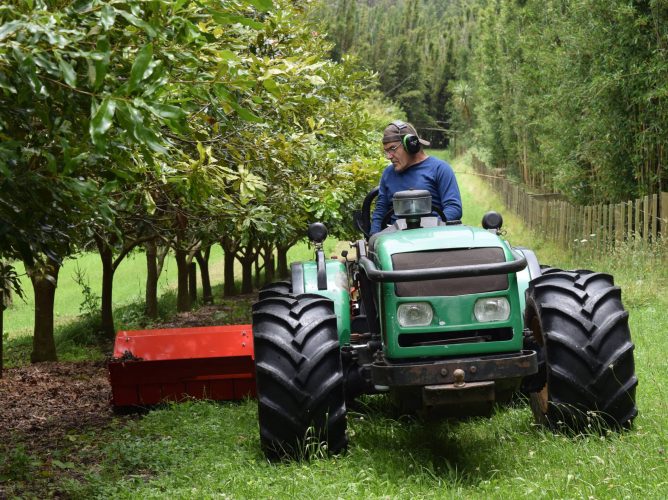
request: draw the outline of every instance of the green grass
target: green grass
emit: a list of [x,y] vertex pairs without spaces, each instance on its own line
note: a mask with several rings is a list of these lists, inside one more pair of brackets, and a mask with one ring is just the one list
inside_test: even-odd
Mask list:
[[[427,424],[408,418],[393,419],[386,400],[381,396],[364,398],[365,409],[349,413],[349,453],[338,457],[317,456],[310,461],[269,464],[260,451],[255,401],[228,403],[191,402],[164,407],[139,418],[117,418],[110,428],[100,431],[74,430],[49,457],[33,457],[15,446],[12,457],[0,458],[0,475],[13,472],[13,493],[32,492],[37,495],[55,491],[73,498],[448,498],[493,499],[524,498],[664,499],[668,490],[668,364],[665,359],[668,352],[668,303],[665,253],[645,248],[617,248],[601,259],[579,251],[575,256],[526,231],[519,220],[507,212],[486,185],[471,172],[465,159],[453,161],[462,189],[465,223],[478,225],[484,211],[494,209],[504,214],[506,237],[514,244],[535,249],[541,262],[566,268],[589,268],[614,274],[630,314],[638,379],[637,403],[640,412],[632,431],[601,436],[597,433],[568,437],[551,433],[533,424],[530,410],[523,403],[499,409],[492,418]],[[55,469],[61,479],[55,484],[48,479]],[[311,250],[302,249],[305,255],[292,258],[309,258]],[[237,311],[241,322],[245,310]]]

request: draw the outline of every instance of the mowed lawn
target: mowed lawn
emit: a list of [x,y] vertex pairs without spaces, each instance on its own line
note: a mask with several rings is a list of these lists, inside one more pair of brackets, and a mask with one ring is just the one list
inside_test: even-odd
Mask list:
[[[522,402],[498,409],[491,419],[427,423],[410,418],[393,418],[388,402],[381,396],[364,398],[360,407],[349,413],[349,451],[340,457],[328,457],[315,447],[311,461],[269,463],[260,452],[255,401],[228,403],[191,402],[169,406],[135,418],[118,417],[107,430],[73,432],[62,446],[72,470],[58,486],[60,492],[74,498],[485,498],[664,499],[668,493],[668,426],[666,385],[668,381],[668,321],[666,317],[668,275],[663,257],[650,250],[628,248],[612,252],[602,260],[582,253],[576,258],[526,231],[518,219],[504,212],[506,236],[513,244],[535,249],[542,263],[569,268],[589,268],[614,274],[629,310],[639,382],[637,400],[640,413],[630,432],[571,436],[557,435],[534,425],[528,407]],[[483,213],[489,209],[505,212],[496,197],[462,159],[454,162],[464,201],[465,223],[478,225]],[[135,281],[134,275],[119,274],[118,280]]]

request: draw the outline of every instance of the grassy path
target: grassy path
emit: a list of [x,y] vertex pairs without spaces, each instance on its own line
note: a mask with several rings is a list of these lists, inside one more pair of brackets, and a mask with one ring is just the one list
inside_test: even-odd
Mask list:
[[[363,408],[349,414],[350,449],[347,455],[304,462],[269,464],[260,453],[255,401],[237,404],[187,403],[156,410],[138,419],[119,418],[104,432],[82,429],[71,434],[57,457],[72,470],[52,488],[74,498],[446,498],[495,499],[526,498],[663,499],[668,491],[668,415],[666,387],[668,380],[666,299],[666,267],[650,252],[616,252],[601,262],[582,255],[576,259],[528,233],[517,218],[504,214],[507,239],[535,249],[541,261],[564,267],[585,267],[614,273],[623,289],[636,348],[639,416],[632,432],[602,436],[596,434],[571,437],[555,435],[533,425],[529,409],[523,404],[500,409],[492,418],[427,424],[409,419],[392,419],[383,397],[369,397]],[[479,177],[473,175],[465,160],[453,162],[462,190],[466,223],[477,224],[486,209],[504,210]],[[57,466],[42,456],[41,473]]]

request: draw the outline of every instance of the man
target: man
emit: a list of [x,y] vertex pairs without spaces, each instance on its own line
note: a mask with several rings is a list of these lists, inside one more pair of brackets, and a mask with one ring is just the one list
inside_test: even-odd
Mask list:
[[427,155],[423,150],[423,146],[430,146],[429,142],[420,138],[412,125],[399,121],[394,121],[385,128],[382,141],[385,154],[392,163],[386,167],[381,176],[379,193],[372,218],[371,235],[385,228],[380,228],[383,217],[392,206],[393,194],[399,191],[411,189],[426,189],[431,193],[432,203],[443,210],[447,220],[461,220],[462,212],[461,198],[454,172],[449,164],[439,159]]

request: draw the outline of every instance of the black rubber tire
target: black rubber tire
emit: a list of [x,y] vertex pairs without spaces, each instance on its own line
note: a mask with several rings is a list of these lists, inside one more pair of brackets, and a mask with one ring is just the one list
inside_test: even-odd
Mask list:
[[530,395],[531,407],[537,422],[553,429],[580,432],[603,432],[608,429],[629,428],[637,414],[635,395],[637,383],[634,366],[633,346],[628,325],[628,314],[621,301],[621,292],[610,275],[583,270],[573,271],[550,269],[530,283],[527,293],[525,324],[531,331],[545,361],[544,369],[545,385]]
[[281,296],[293,293],[292,292],[292,285],[290,281],[278,281],[267,284],[260,289],[259,294],[258,300],[263,300],[270,297]]
[[324,450],[331,454],[342,452],[347,446],[344,382],[336,320],[332,301],[317,295],[286,295],[267,298],[253,305],[253,325],[260,438],[262,449],[270,459],[280,458],[303,459]]

